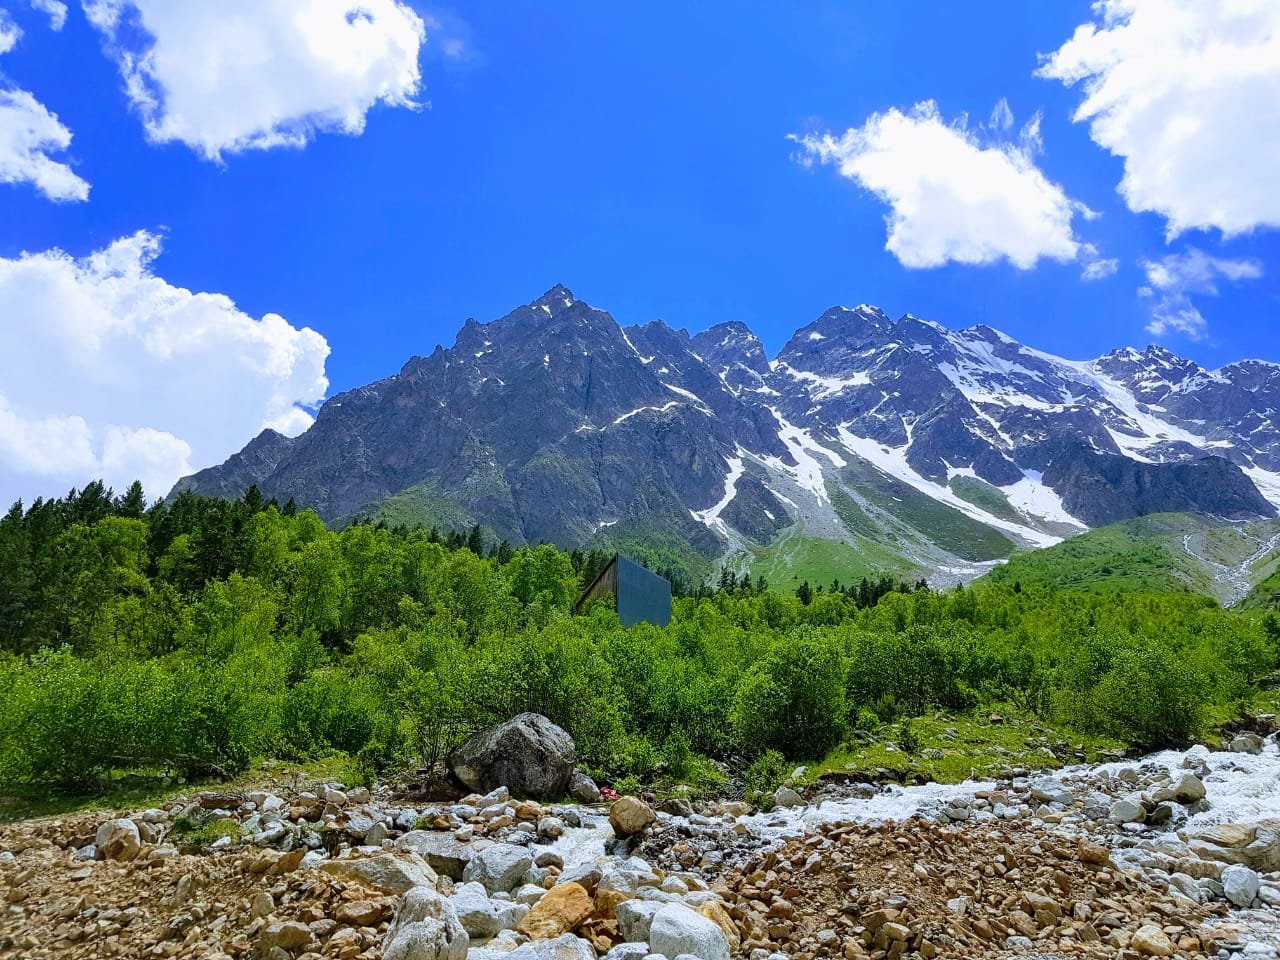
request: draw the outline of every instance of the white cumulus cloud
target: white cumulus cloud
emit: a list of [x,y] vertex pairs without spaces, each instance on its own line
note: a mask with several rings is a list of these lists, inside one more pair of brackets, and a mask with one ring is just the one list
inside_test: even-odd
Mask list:
[[[87,200],[90,185],[75,173],[68,164],[53,159],[50,155],[67,151],[73,135],[64,124],[29,92],[15,87],[0,88],[0,183],[15,184],[30,183],[49,198],[56,201]],[[0,55],[8,53],[23,35],[4,10],[0,8]]]
[[1039,75],[1082,86],[1084,96],[1074,119],[1089,123],[1091,139],[1125,161],[1119,190],[1131,210],[1165,216],[1170,238],[1193,228],[1216,228],[1226,235],[1240,234],[1259,226],[1280,226],[1280,190],[1276,189],[1276,169],[1280,152],[1280,83],[1280,4],[1273,0],[1101,0],[1093,5],[1099,22],[1083,23],[1063,46],[1043,60]]
[[[925,101],[906,113],[893,109],[870,116],[863,125],[840,134],[792,136],[803,149],[802,160],[833,165],[889,205],[887,249],[909,268],[930,268],[952,262],[981,265],[1007,260],[1019,269],[1030,269],[1042,258],[1066,262],[1097,255],[1074,235],[1073,217],[1094,215],[1045,176],[1033,160],[1040,144],[1038,116],[1025,126],[1017,140],[985,139],[961,122],[945,123],[934,101]],[[994,136],[1014,125],[1008,104],[1000,101],[988,127]]]
[[118,62],[129,98],[140,112],[149,138],[156,142],[181,141],[209,159],[219,159],[224,152],[303,145],[318,131],[363,132],[367,112],[378,103],[412,108],[420,85],[419,50],[426,37],[423,20],[401,0],[194,0],[82,0],[88,18],[107,38],[109,51]]
[[1260,262],[1250,259],[1225,259],[1213,257],[1196,248],[1190,248],[1182,253],[1169,255],[1159,260],[1143,260],[1139,263],[1145,271],[1147,283],[1138,292],[1152,300],[1151,319],[1146,328],[1152,336],[1164,336],[1172,332],[1181,333],[1194,340],[1204,339],[1207,328],[1206,320],[1191,300],[1193,294],[1213,296],[1218,293],[1220,280],[1236,281],[1259,278],[1264,273]]
[[312,422],[301,406],[318,404],[328,386],[323,369],[329,349],[323,337],[309,328],[297,329],[276,313],[253,319],[222,294],[194,292],[171,285],[151,269],[160,251],[160,239],[144,230],[81,259],[53,250],[0,260],[0,327],[7,347],[0,354],[0,502],[42,494],[58,494],[100,476],[119,490],[138,477],[152,496],[163,495],[182,474],[225,459],[266,426],[295,435]]
[[30,6],[34,9],[44,13],[49,17],[51,30],[60,31],[65,25],[67,14],[67,5],[61,0],[30,0]]

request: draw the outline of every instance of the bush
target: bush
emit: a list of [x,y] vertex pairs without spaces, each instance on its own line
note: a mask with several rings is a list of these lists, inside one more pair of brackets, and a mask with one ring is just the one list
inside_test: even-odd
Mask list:
[[1204,699],[1208,681],[1203,675],[1181,663],[1176,656],[1158,645],[1123,654],[1092,693],[1088,720],[1092,727],[1144,748],[1185,745],[1201,731],[1205,717]]
[[751,753],[776,750],[790,759],[820,758],[841,740],[845,728],[844,661],[836,641],[828,634],[806,631],[774,643],[766,657],[749,671],[738,689],[733,710],[733,723],[740,744]]
[[765,810],[771,809],[773,804],[773,794],[784,781],[788,772],[788,765],[782,754],[775,750],[768,750],[751,763],[744,773],[744,797],[747,801]]

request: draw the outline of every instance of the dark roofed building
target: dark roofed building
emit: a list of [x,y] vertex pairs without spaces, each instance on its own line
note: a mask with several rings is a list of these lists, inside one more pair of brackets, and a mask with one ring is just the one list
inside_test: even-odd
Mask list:
[[645,622],[660,626],[666,626],[671,620],[671,583],[624,556],[615,555],[586,589],[575,605],[575,612],[580,612],[587,602],[596,599],[608,599],[615,610],[623,627]]

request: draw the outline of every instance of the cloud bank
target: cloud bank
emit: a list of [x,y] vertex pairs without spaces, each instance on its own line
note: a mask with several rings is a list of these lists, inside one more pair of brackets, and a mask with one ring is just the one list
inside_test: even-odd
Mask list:
[[255,321],[221,293],[195,293],[170,284],[151,270],[160,249],[160,239],[144,231],[118,240],[102,250],[78,260],[56,249],[0,261],[0,312],[9,328],[0,358],[0,502],[42,494],[56,494],[100,476],[118,489],[139,478],[151,496],[163,495],[183,473],[225,459],[265,426],[293,435],[308,427],[312,417],[298,405],[315,406],[328,388],[323,365],[330,349],[322,336],[270,313]]

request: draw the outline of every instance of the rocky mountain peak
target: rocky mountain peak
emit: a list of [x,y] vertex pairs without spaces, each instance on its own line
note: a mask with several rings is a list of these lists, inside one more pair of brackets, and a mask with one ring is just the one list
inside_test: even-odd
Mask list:
[[570,290],[562,284],[557,283],[530,304],[531,307],[542,308],[551,316],[556,316],[564,310],[572,306],[577,302]]
[[251,483],[282,501],[291,496],[335,522],[411,503],[424,521],[457,527],[479,522],[513,543],[554,542],[563,546],[649,544],[710,558],[761,555],[779,542],[816,538],[852,551],[899,554],[910,570],[945,568],[971,575],[1017,547],[1047,546],[1099,523],[1171,509],[1239,519],[1273,516],[1280,501],[1280,365],[1246,361],[1212,373],[1161,348],[1119,350],[1091,362],[1069,361],[1029,348],[985,324],[958,331],[908,314],[895,321],[873,306],[834,307],[795,332],[771,364],[757,336],[743,322],[722,322],[691,336],[658,320],[625,328],[558,284],[534,300],[489,323],[466,321],[453,345],[407,363],[400,375],[337,395],[325,404],[311,429],[293,440],[265,433],[223,464],[185,479],[181,487],[236,497]]

